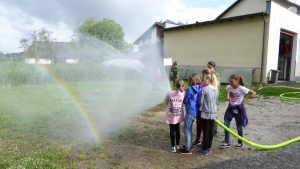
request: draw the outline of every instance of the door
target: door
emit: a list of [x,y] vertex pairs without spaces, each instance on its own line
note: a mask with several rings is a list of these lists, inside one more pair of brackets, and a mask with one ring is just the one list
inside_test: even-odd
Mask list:
[[283,30],[281,30],[280,37],[279,51],[278,62],[278,68],[276,68],[280,71],[278,79],[281,80],[285,81],[289,81],[290,80],[291,68],[291,64],[293,48],[293,44],[294,34],[290,32]]

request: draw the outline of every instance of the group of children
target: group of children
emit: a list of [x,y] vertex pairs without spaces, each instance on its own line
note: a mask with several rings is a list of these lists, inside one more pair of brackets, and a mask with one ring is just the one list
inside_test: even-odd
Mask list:
[[[205,155],[209,155],[214,134],[216,131],[216,126],[214,121],[217,117],[217,105],[219,93],[220,79],[215,70],[215,62],[209,61],[206,69],[202,71],[202,80],[200,80],[200,75],[196,73],[192,74],[188,79],[189,87],[184,90],[184,81],[180,79],[176,80],[175,85],[175,90],[168,92],[165,99],[166,111],[166,116],[165,121],[170,127],[171,152],[178,152],[184,154],[192,154],[193,145],[198,145],[202,147],[201,152]],[[229,104],[224,116],[224,124],[229,128],[232,119],[235,118],[239,136],[243,136],[243,128],[248,124],[248,120],[245,107],[244,106],[243,101],[252,97],[257,93],[245,87],[244,81],[242,77],[236,74],[234,74],[229,77],[229,84],[226,89],[227,98],[229,102]],[[185,144],[181,147],[179,147],[180,143],[180,123],[184,122],[184,130]],[[222,148],[226,148],[230,147],[230,134],[225,130],[225,140],[221,147]],[[196,119],[196,124],[197,136],[194,142],[192,141],[193,135],[193,123]],[[238,140],[237,148],[243,146],[242,140]],[[200,140],[201,132],[203,133],[202,143]],[[183,105],[185,105],[185,114],[184,112]],[[244,96],[248,94],[249,95],[244,99]]]

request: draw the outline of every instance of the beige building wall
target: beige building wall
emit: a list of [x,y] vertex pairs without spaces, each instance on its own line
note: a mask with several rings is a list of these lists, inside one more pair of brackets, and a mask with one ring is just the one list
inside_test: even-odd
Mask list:
[[222,18],[226,18],[230,17],[243,15],[248,14],[263,12],[266,12],[266,0],[243,0],[240,2],[223,16]]
[[262,59],[263,35],[263,21],[262,17],[245,19],[230,22],[218,23],[210,25],[205,25],[198,27],[165,31],[164,54],[165,58],[171,58],[177,61],[179,65],[205,66],[208,61],[215,60],[218,66],[231,67],[260,68]]
[[296,59],[296,68],[295,72],[296,80],[299,81],[300,81],[300,36],[298,33],[298,50],[297,48],[298,52],[298,55]]

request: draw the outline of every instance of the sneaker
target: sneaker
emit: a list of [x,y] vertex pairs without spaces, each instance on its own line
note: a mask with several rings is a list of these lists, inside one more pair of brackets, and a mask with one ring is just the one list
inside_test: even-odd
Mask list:
[[[184,145],[183,144],[181,149],[186,149],[186,146]],[[192,150],[193,150],[193,146],[189,149]]]
[[189,150],[185,149],[180,149],[177,151],[181,154],[192,154],[192,150],[190,148]]
[[200,152],[204,155],[209,155],[211,151],[209,150],[211,149],[206,149],[208,150],[203,150]]
[[202,148],[203,148],[203,144],[201,143],[197,145],[197,147]]
[[180,148],[180,146],[178,144],[176,147],[176,151],[177,153]]
[[177,151],[175,147],[172,147],[168,150],[171,152],[176,153]]
[[226,143],[224,143],[221,145],[220,146],[221,149],[230,148],[230,144]]
[[196,145],[201,145],[201,142],[199,141],[195,141],[191,144]]
[[234,147],[239,148],[243,147],[243,144],[239,144],[241,143],[238,144]]

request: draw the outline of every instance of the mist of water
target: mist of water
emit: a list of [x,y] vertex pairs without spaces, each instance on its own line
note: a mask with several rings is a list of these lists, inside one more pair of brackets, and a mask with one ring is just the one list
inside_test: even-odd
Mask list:
[[[13,123],[17,125],[18,121],[22,121],[21,125],[26,125],[33,132],[39,131],[42,127],[43,133],[54,140],[66,139],[77,140],[80,142],[87,142],[96,141],[95,135],[105,138],[117,132],[121,129],[130,125],[135,116],[162,102],[165,94],[169,89],[169,81],[160,55],[158,46],[153,46],[143,50],[138,54],[125,54],[117,50],[111,46],[97,39],[89,37],[79,36],[79,38],[72,43],[72,51],[67,53],[73,57],[79,58],[80,62],[72,65],[61,64],[51,65],[55,67],[63,67],[50,73],[46,70],[43,76],[47,76],[51,83],[29,84],[24,87],[11,88],[9,100],[4,101],[8,103],[5,107],[10,114],[14,114],[16,119]],[[69,67],[79,73],[70,73]],[[54,55],[64,55],[64,51],[59,51],[63,53],[54,53]],[[37,70],[41,70],[41,66],[36,66]],[[62,78],[64,73],[66,77]]]

